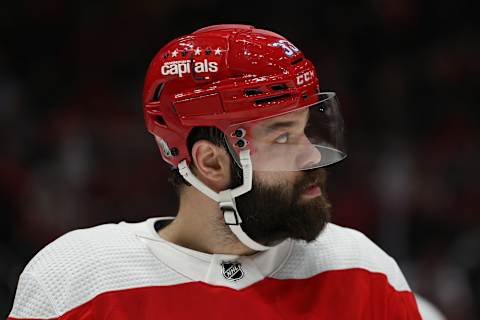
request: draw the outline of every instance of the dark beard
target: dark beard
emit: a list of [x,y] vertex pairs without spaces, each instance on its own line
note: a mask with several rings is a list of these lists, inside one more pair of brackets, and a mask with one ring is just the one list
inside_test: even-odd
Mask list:
[[[304,170],[301,176],[293,183],[286,183],[273,186],[262,184],[253,179],[251,191],[235,199],[236,205],[242,220],[241,228],[254,240],[267,246],[289,238],[310,242],[316,239],[330,219],[330,204],[325,195],[326,173],[325,169]],[[322,195],[311,199],[302,199],[301,194],[305,191],[307,186],[317,181],[322,191]],[[241,176],[241,171],[237,166],[232,173],[233,182]]]

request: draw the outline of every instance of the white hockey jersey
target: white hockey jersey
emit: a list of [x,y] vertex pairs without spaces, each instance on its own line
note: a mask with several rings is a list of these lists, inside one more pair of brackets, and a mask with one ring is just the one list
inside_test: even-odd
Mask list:
[[48,245],[33,258],[21,274],[12,311],[8,319],[223,319],[420,319],[415,299],[395,261],[360,232],[329,223],[317,240],[310,242],[287,240],[267,251],[248,256],[200,253],[165,241],[156,232],[155,223],[169,218],[153,218],[144,222],[109,224],[70,232]]

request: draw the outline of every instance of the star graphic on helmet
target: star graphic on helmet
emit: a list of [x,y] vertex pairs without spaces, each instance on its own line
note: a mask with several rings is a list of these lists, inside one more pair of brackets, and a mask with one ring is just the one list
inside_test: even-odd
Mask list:
[[176,57],[178,55],[178,51],[175,49],[172,53],[171,55],[172,57]]
[[222,50],[219,48],[218,47],[215,51],[215,55],[221,55]]
[[195,55],[200,55],[202,50],[201,49],[197,47],[194,52],[195,52]]

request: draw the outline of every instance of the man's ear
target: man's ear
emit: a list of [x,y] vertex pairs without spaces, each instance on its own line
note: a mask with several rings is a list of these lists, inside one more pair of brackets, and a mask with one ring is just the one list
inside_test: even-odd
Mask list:
[[230,182],[230,157],[225,149],[212,143],[212,142],[205,140],[199,140],[192,146],[192,161],[195,167],[194,170],[196,176],[199,179],[216,192],[226,189]]

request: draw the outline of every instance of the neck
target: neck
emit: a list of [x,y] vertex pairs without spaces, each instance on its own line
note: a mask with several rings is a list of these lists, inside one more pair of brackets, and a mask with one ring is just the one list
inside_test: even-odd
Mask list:
[[194,250],[206,253],[214,254],[250,255],[256,252],[240,242],[225,223],[220,209],[217,203],[192,187],[186,187],[183,191],[180,198],[180,204],[177,216],[174,221],[164,228],[159,231],[159,235],[166,240],[181,246]]

